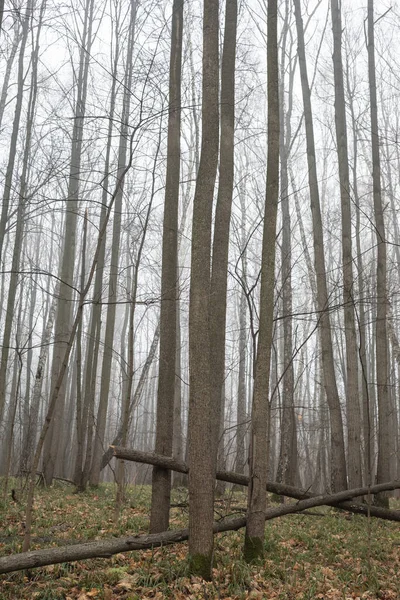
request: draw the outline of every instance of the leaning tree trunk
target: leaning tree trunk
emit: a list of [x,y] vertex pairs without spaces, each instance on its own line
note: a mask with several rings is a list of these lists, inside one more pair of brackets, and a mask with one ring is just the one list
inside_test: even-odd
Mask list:
[[[377,471],[377,483],[387,481],[390,476],[390,438],[389,434],[390,406],[388,390],[388,352],[387,329],[387,253],[381,181],[377,99],[376,80],[374,31],[374,0],[368,0],[368,66],[370,101],[371,136],[372,154],[372,172],[373,194],[377,251],[376,282],[377,305],[376,326],[376,377],[378,400],[378,448]],[[388,506],[388,498],[382,495],[379,501]]]
[[263,554],[265,520],[267,468],[268,462],[269,394],[271,351],[273,340],[273,325],[275,262],[275,248],[276,228],[279,188],[279,96],[277,30],[278,17],[277,0],[270,0],[268,4],[267,21],[267,30],[268,36],[267,49],[268,77],[267,81],[268,97],[268,142],[267,175],[264,222],[262,251],[259,332],[252,407],[249,467],[248,512],[244,549],[245,560],[250,562]]
[[210,377],[210,333],[209,329],[211,242],[213,197],[218,160],[219,109],[219,50],[218,46],[219,28],[219,0],[205,0],[203,16],[203,56],[202,141],[200,161],[193,204],[191,268],[189,316],[189,356],[190,378],[189,415],[189,551],[191,573],[211,580],[213,547],[214,469],[213,434]]
[[317,296],[319,315],[319,327],[323,366],[324,384],[330,416],[331,434],[331,452],[332,456],[331,473],[331,484],[334,491],[347,488],[347,476],[343,426],[340,403],[336,380],[329,309],[329,301],[326,276],[324,242],[316,163],[316,159],[310,89],[308,81],[303,24],[301,13],[300,0],[294,0],[298,45],[298,51],[300,72],[304,109],[304,115],[306,134],[308,172],[313,229],[314,256],[317,290]]
[[[178,217],[180,172],[181,98],[182,45],[183,35],[183,0],[174,0],[173,7],[170,60],[168,138],[166,181],[164,211],[161,286],[160,341],[159,374],[157,398],[155,451],[161,454],[171,455],[173,445],[173,438],[176,356],[177,290]],[[152,478],[152,499],[150,521],[150,531],[154,533],[167,530],[169,525],[170,494],[171,486],[171,471],[154,467]]]

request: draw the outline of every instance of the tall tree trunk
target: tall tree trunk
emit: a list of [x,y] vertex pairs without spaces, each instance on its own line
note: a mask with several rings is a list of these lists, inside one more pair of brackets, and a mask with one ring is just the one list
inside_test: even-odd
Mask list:
[[331,475],[331,483],[333,491],[338,491],[347,488],[347,477],[343,426],[340,403],[335,375],[328,293],[326,276],[324,242],[317,174],[310,87],[308,81],[303,24],[301,13],[300,0],[294,0],[298,46],[299,63],[303,98],[306,135],[308,171],[311,207],[313,226],[314,260],[316,276],[318,309],[320,313],[319,318],[321,347],[323,364],[324,384],[330,415],[331,433],[331,452],[332,456]]
[[[368,0],[368,15],[367,19],[368,27],[368,69],[370,101],[373,197],[377,251],[376,290],[377,304],[376,327],[376,376],[378,400],[378,441],[377,482],[379,483],[390,480],[390,439],[389,432],[390,406],[388,390],[388,352],[387,329],[387,252],[383,205],[382,198],[378,119],[375,59],[374,26],[374,0]],[[382,494],[378,501],[384,505],[388,506],[388,495]]]
[[346,81],[348,104],[350,110],[352,133],[352,190],[356,212],[355,235],[357,259],[356,258],[358,300],[356,316],[359,341],[358,353],[360,366],[359,373],[361,396],[361,414],[362,442],[361,447],[362,451],[363,479],[364,483],[372,483],[373,446],[371,426],[371,410],[368,386],[369,378],[367,355],[366,349],[367,337],[365,302],[364,262],[361,241],[362,237],[361,224],[361,199],[358,190],[358,129],[354,106],[354,95],[350,81],[349,67],[347,64],[346,75]]
[[[78,326],[76,342],[76,360],[75,364],[76,374],[76,412],[75,416],[76,420],[76,446],[75,469],[74,477],[76,482],[77,475],[79,477],[83,459],[85,435],[85,417],[82,396],[82,320]],[[81,259],[80,289],[83,291],[85,283],[86,256],[88,217],[87,211],[85,211],[83,234],[82,244]],[[79,470],[76,474],[76,468],[79,464]]]
[[[13,187],[14,167],[17,154],[17,145],[19,134],[25,78],[24,71],[25,50],[32,17],[32,0],[28,0],[22,23],[22,34],[18,65],[18,78],[15,109],[11,137],[8,160],[5,177],[0,222],[0,261],[3,260],[3,249],[6,230],[6,226],[9,216],[9,206]],[[7,365],[9,349],[9,339],[5,338],[11,333],[11,324],[12,314],[8,314],[8,318],[3,338],[2,355],[0,367],[0,423],[1,425],[6,399],[7,371]],[[20,226],[21,237],[23,224],[21,221]],[[20,206],[24,203],[20,202]]]
[[[122,209],[123,185],[120,185],[115,201],[110,272],[108,291],[108,300],[103,358],[101,374],[101,384],[93,451],[93,457],[90,476],[90,482],[91,486],[98,486],[100,479],[101,461],[104,450],[104,444],[110,384],[111,370],[113,358],[113,345],[116,313],[117,285],[119,266]],[[130,104],[133,68],[133,49],[134,45],[137,7],[137,0],[131,0],[130,9],[130,18],[126,60],[123,100],[122,119],[118,155],[118,180],[126,167],[128,147],[128,132],[130,113]]]
[[346,393],[348,472],[348,484],[350,488],[360,487],[362,482],[361,450],[361,418],[358,389],[358,355],[354,308],[354,282],[352,262],[352,239],[350,181],[347,136],[346,110],[344,89],[342,55],[342,32],[341,11],[338,0],[331,0],[332,22],[334,48],[333,57],[335,92],[335,123],[338,160],[341,205],[342,241],[343,295],[346,353]]
[[285,83],[287,40],[289,25],[289,0],[285,1],[285,18],[281,44],[281,57],[279,90],[281,111],[280,118],[281,198],[282,222],[281,271],[282,288],[283,348],[282,408],[280,448],[277,475],[277,481],[295,486],[297,474],[297,438],[296,421],[294,407],[294,378],[293,355],[292,290],[292,276],[291,219],[289,203],[289,188],[288,163],[291,140],[291,109],[285,107]]
[[[221,71],[221,112],[219,176],[218,192],[215,215],[215,221],[212,251],[212,268],[210,298],[210,363],[212,367],[210,372],[211,380],[211,404],[213,412],[212,419],[213,460],[216,468],[218,452],[218,441],[223,439],[224,421],[225,344],[227,295],[229,239],[234,175],[234,142],[235,120],[235,68],[236,46],[237,16],[237,0],[228,0],[226,4],[224,38]],[[223,443],[220,456],[223,457]]]
[[[169,108],[167,162],[164,211],[161,286],[160,340],[159,376],[157,398],[156,429],[155,451],[166,456],[172,456],[173,440],[176,352],[177,298],[178,215],[180,172],[181,98],[182,47],[183,33],[183,0],[174,0],[172,9],[173,13],[172,20],[169,82]],[[171,472],[154,466],[152,478],[152,499],[150,521],[150,533],[156,533],[168,530],[169,520],[171,480]]]
[[[72,319],[74,266],[75,262],[76,234],[80,186],[83,136],[87,94],[89,66],[93,37],[92,28],[93,22],[94,0],[86,0],[82,41],[80,52],[77,86],[77,96],[74,114],[70,166],[66,206],[67,204],[60,271],[60,297],[58,302],[55,329],[55,342],[52,366],[52,390],[57,385],[66,350],[66,345],[70,336]],[[58,454],[60,450],[60,438],[65,401],[67,381],[64,377],[58,394],[54,413],[45,442],[43,458],[43,471],[46,484],[50,485],[54,475]]]
[[200,160],[193,205],[191,271],[189,317],[189,355],[190,377],[189,418],[189,549],[191,572],[206,579],[211,579],[213,544],[213,535],[212,531],[214,500],[214,478],[213,409],[211,405],[210,370],[210,336],[209,325],[212,215],[213,199],[218,160],[219,130],[219,50],[218,46],[219,26],[219,0],[204,0],[203,23],[203,56],[202,139]]
[[[106,236],[104,236],[100,250],[98,263],[95,276],[93,295],[93,308],[90,316],[89,333],[86,349],[85,371],[83,384],[84,394],[82,417],[83,441],[84,456],[81,463],[77,457],[74,473],[74,480],[78,492],[85,490],[88,482],[92,460],[95,398],[101,331],[101,300],[103,285],[106,245]],[[112,63],[112,82],[110,94],[110,101],[106,151],[105,155],[102,200],[99,221],[99,229],[103,226],[106,217],[109,192],[109,181],[110,173],[111,151],[113,139],[113,124],[117,91],[118,71],[118,64],[120,60],[120,12],[116,7],[114,24],[115,40],[114,57]]]
[[266,192],[262,252],[259,330],[252,408],[249,468],[248,512],[244,548],[245,561],[251,562],[263,554],[266,501],[266,490],[268,456],[269,404],[269,388],[271,353],[273,338],[273,316],[274,302],[276,226],[279,189],[279,79],[277,29],[278,17],[277,0],[269,0],[267,12],[267,64],[268,74],[267,78],[268,100],[268,147]]
[[[161,138],[161,128],[159,136],[157,147],[154,158],[152,174],[152,184],[150,192],[150,199],[148,205],[134,265],[133,266],[133,275],[130,294],[129,311],[128,344],[128,353],[126,367],[126,376],[123,387],[123,394],[121,406],[121,421],[120,429],[122,444],[126,444],[132,415],[132,411],[135,407],[132,402],[132,393],[134,377],[134,354],[135,344],[134,330],[140,267],[154,199],[155,195],[156,180],[156,176]],[[116,478],[118,486],[115,511],[115,516],[117,520],[124,497],[125,481],[125,466],[123,461],[119,461],[117,467],[117,474]]]
[[[246,315],[247,301],[245,292],[242,286],[240,287],[239,308],[239,366],[238,379],[237,402],[237,437],[236,460],[236,471],[242,475],[245,470],[245,447],[247,410],[246,401],[246,366],[247,332],[247,320]],[[241,237],[242,269],[244,282],[246,280],[247,261],[246,244],[246,210],[245,183],[239,187],[239,196],[241,208]],[[243,175],[241,179],[243,182]]]

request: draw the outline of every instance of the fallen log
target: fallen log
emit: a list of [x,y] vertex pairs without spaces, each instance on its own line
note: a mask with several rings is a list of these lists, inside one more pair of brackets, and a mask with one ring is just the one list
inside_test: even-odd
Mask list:
[[[108,539],[55,548],[49,548],[7,556],[0,558],[0,574],[26,569],[30,569],[48,565],[94,558],[108,558],[119,553],[152,548],[184,541],[188,539],[188,529],[184,529],[154,534],[142,535]],[[318,496],[301,500],[299,502],[271,508],[266,511],[265,519],[269,520],[315,507],[345,501],[351,498],[359,497],[369,493],[375,493],[400,489],[400,480],[373,486],[343,491],[333,495]],[[232,519],[227,519],[214,523],[213,532],[217,533],[237,530],[246,526],[246,516]]]
[[[153,453],[148,453],[118,446],[109,446],[113,451],[114,455],[118,458],[141,463],[149,464],[187,474],[189,470],[185,463],[178,461],[171,457],[167,457]],[[367,516],[371,516],[387,520],[400,522],[400,511],[387,509],[365,504],[348,502],[330,501],[327,505],[336,507],[346,511]],[[278,495],[301,500],[316,497],[313,494],[290,485],[282,484],[268,481],[266,487],[267,491]],[[216,475],[216,479],[237,485],[248,486],[249,480],[247,476],[231,472],[217,471]]]

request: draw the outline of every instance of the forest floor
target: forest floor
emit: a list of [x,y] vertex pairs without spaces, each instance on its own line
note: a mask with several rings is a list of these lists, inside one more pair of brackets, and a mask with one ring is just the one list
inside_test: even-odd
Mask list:
[[[150,550],[119,554],[108,560],[98,559],[56,565],[30,570],[0,575],[0,600],[143,600],[156,598],[187,599],[219,599],[344,600],[367,599],[400,600],[400,524],[348,514],[324,507],[307,514],[289,515],[266,523],[265,558],[256,565],[249,566],[241,558],[244,531],[218,534],[215,539],[215,570],[212,584],[187,575],[187,543]],[[36,493],[32,549],[48,547],[129,534],[145,533],[148,529],[150,490],[149,486],[132,486],[127,489],[127,498],[116,526],[114,518],[115,490],[113,485],[105,485],[82,494],[73,494],[73,486],[57,483],[49,489],[38,488]],[[0,556],[20,552],[23,536],[23,504],[13,502],[10,495],[0,501]],[[246,499],[244,492],[227,492],[225,498],[216,502],[216,519],[243,513]],[[187,526],[187,499],[186,490],[174,490],[171,528]],[[399,501],[392,508],[400,508]]]

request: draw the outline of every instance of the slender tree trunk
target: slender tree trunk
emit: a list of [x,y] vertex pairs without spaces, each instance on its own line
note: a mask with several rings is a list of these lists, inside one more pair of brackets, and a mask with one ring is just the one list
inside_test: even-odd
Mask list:
[[358,392],[358,356],[354,309],[354,282],[352,262],[352,244],[351,207],[349,162],[347,142],[347,129],[342,57],[342,32],[341,11],[338,0],[331,0],[333,38],[334,46],[333,58],[335,89],[335,121],[337,152],[338,156],[341,205],[342,229],[343,300],[346,349],[346,392],[347,424],[348,484],[350,488],[360,487],[362,482],[361,449],[361,416]]
[[336,381],[329,310],[329,301],[326,276],[324,242],[321,211],[318,185],[310,89],[308,81],[303,25],[301,11],[300,0],[294,0],[298,46],[299,63],[303,98],[306,135],[309,185],[312,217],[313,224],[314,260],[315,266],[319,317],[321,348],[323,364],[324,384],[330,414],[332,463],[331,470],[331,483],[333,491],[338,491],[347,487],[347,476],[343,427],[340,403]]
[[359,371],[361,395],[361,413],[362,443],[363,479],[364,483],[372,483],[373,445],[371,438],[372,433],[370,425],[371,411],[368,385],[369,377],[366,347],[367,333],[365,310],[365,290],[363,253],[361,243],[362,234],[361,229],[361,199],[358,190],[358,128],[354,108],[354,99],[350,83],[349,68],[346,68],[346,81],[348,101],[351,116],[353,156],[352,161],[353,166],[352,179],[352,189],[356,213],[355,234],[357,258],[357,279],[358,301],[356,312],[356,317],[359,341],[358,350],[360,367]]
[[[90,476],[90,482],[91,486],[98,486],[100,479],[100,467],[103,454],[110,386],[111,369],[113,358],[113,346],[116,312],[117,284],[119,265],[123,190],[122,184],[119,188],[115,203],[112,244],[110,272],[108,291],[108,302],[104,346],[104,350],[101,374],[101,386],[93,450],[93,457]],[[130,17],[124,85],[122,121],[118,154],[118,178],[125,168],[127,160],[128,144],[128,131],[130,112],[130,104],[133,68],[132,57],[135,38],[135,33],[137,6],[137,0],[131,0]]]
[[[76,235],[80,186],[82,149],[88,82],[89,65],[93,38],[92,28],[93,22],[94,0],[86,0],[82,41],[80,51],[77,96],[73,122],[72,141],[67,200],[67,212],[65,220],[64,238],[60,269],[60,297],[58,302],[55,329],[55,343],[52,366],[52,389],[56,386],[59,379],[59,375],[71,329],[72,319],[74,266],[75,262]],[[43,458],[43,471],[46,484],[50,485],[54,475],[58,454],[61,450],[60,446],[61,430],[65,401],[67,380],[63,379],[57,398],[54,417],[51,421],[48,434],[45,442]]]
[[[100,249],[99,259],[96,271],[93,294],[93,307],[91,312],[89,329],[90,333],[88,337],[86,352],[84,387],[83,424],[85,457],[82,463],[76,462],[74,479],[78,491],[85,491],[88,481],[92,462],[94,419],[94,413],[97,372],[98,365],[102,322],[101,321],[101,300],[103,284],[106,244],[106,235]],[[106,152],[105,158],[102,199],[99,226],[101,228],[106,218],[109,189],[109,184],[111,152],[113,137],[113,121],[115,114],[116,95],[118,76],[118,65],[120,58],[120,11],[116,10],[114,27],[115,35],[115,47],[112,71],[112,83],[110,95],[110,102]]]
[[[217,465],[218,447],[218,441],[223,439],[224,420],[225,343],[227,295],[229,239],[234,175],[234,142],[235,120],[235,68],[237,17],[237,0],[227,0],[226,5],[224,38],[221,71],[221,114],[219,179],[212,252],[212,268],[210,302],[210,337],[211,391],[212,421],[213,431],[212,435],[215,469]],[[223,457],[223,447],[221,451]]]
[[[130,420],[132,419],[133,412],[139,404],[143,395],[143,391],[149,375],[150,369],[154,361],[157,350],[159,339],[159,326],[157,326],[155,330],[152,342],[145,362],[141,372],[140,377],[131,401],[129,410]],[[103,470],[109,463],[113,456],[113,452],[109,447],[103,455],[101,463],[101,470]],[[112,446],[120,445],[123,437],[123,426],[122,422],[117,433],[117,434],[113,440]]]
[[277,29],[278,17],[277,0],[269,0],[267,12],[267,57],[268,77],[267,81],[268,97],[268,142],[267,175],[262,253],[259,330],[252,410],[249,468],[248,511],[244,549],[245,560],[251,562],[263,554],[266,501],[266,490],[268,455],[268,434],[270,417],[269,410],[269,388],[271,353],[273,340],[273,318],[274,300],[276,227],[279,189],[279,79]]
[[[22,34],[18,65],[18,84],[16,96],[16,103],[13,122],[7,167],[5,177],[0,222],[0,261],[3,260],[3,249],[7,222],[9,217],[9,207],[13,186],[14,167],[17,154],[17,145],[19,134],[25,78],[24,71],[25,50],[32,17],[32,0],[28,0],[22,24]],[[2,351],[2,355],[0,367],[0,426],[1,424],[6,401],[7,369],[7,365],[9,350],[9,337],[11,333],[11,326],[12,314],[7,313],[8,316],[3,337]],[[22,240],[22,233],[23,221],[19,222],[20,230],[20,234],[19,239]],[[16,259],[18,261],[19,256],[18,251]],[[23,206],[23,201],[18,204]]]
[[[237,438],[236,461],[236,471],[242,475],[245,470],[245,449],[246,427],[247,410],[246,409],[246,354],[247,344],[247,323],[246,314],[247,302],[244,290],[242,286],[240,290],[239,307],[239,360],[237,410]],[[246,281],[246,252],[245,248],[246,244],[246,209],[244,193],[244,185],[243,189],[239,190],[241,209],[241,239],[242,259],[244,278]]]
[[7,58],[7,62],[5,71],[3,79],[2,88],[0,98],[0,131],[3,122],[3,118],[6,105],[7,101],[7,95],[9,91],[9,87],[10,79],[14,62],[17,52],[21,36],[20,25],[19,19],[16,18],[14,24],[14,36],[10,53],[9,57]]
[[293,355],[292,290],[292,276],[291,219],[289,203],[289,184],[288,169],[289,149],[291,141],[291,110],[285,107],[285,83],[287,40],[289,25],[289,0],[285,1],[285,18],[281,44],[281,56],[279,89],[281,110],[280,115],[281,200],[282,220],[281,273],[282,287],[283,345],[283,362],[281,432],[279,457],[277,473],[277,481],[294,485],[297,477],[297,438],[296,421],[294,407],[294,378]]
[[213,546],[214,472],[215,468],[213,434],[213,409],[211,405],[210,370],[210,333],[209,328],[212,210],[214,189],[218,162],[219,112],[218,108],[219,96],[219,51],[218,47],[219,23],[219,0],[205,0],[203,16],[203,86],[202,109],[202,140],[200,161],[193,204],[191,271],[189,315],[189,355],[190,377],[189,420],[189,549],[191,572],[206,579],[211,579]]
[[[158,143],[154,158],[152,176],[152,184],[150,192],[150,200],[148,204],[146,215],[144,220],[142,234],[140,240],[133,271],[129,308],[128,349],[128,354],[126,378],[123,388],[123,395],[121,407],[121,425],[120,429],[122,444],[125,444],[127,441],[132,415],[131,411],[136,407],[131,400],[135,370],[134,372],[134,346],[135,340],[134,336],[135,314],[137,302],[137,296],[139,281],[139,274],[144,247],[150,219],[151,212],[155,195],[156,173],[158,165],[159,150],[161,143],[161,128]],[[124,497],[125,481],[125,466],[123,461],[119,461],[117,468],[117,475],[116,479],[118,485],[115,510],[115,520],[117,520]]]
[[[167,167],[164,211],[161,288],[160,339],[159,378],[158,382],[155,451],[168,456],[172,453],[173,439],[176,355],[177,293],[178,214],[180,173],[181,97],[182,45],[183,35],[183,0],[173,0],[170,61]],[[154,467],[152,479],[152,499],[150,521],[150,532],[155,533],[167,530],[169,525],[170,494],[171,486],[171,471]]]
[[[76,371],[76,443],[75,472],[74,476],[75,482],[79,476],[83,459],[84,445],[84,426],[85,428],[82,394],[82,319],[77,329],[76,348],[76,361],[75,365]],[[85,283],[86,256],[88,216],[86,211],[85,213],[82,245],[81,258],[81,265],[80,288],[83,291]],[[77,474],[76,469],[79,464],[79,470]]]
[[[376,292],[377,298],[376,333],[376,376],[378,399],[378,448],[377,483],[388,481],[390,476],[390,439],[389,432],[390,406],[388,390],[388,353],[387,330],[387,251],[381,184],[377,97],[376,82],[374,28],[374,0],[368,0],[368,45],[368,68],[370,99],[371,136],[372,154],[372,172],[373,196],[377,250]],[[388,498],[383,494],[378,501],[384,505],[388,506]]]

